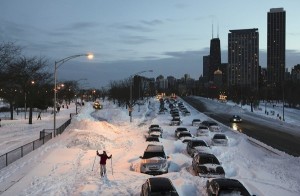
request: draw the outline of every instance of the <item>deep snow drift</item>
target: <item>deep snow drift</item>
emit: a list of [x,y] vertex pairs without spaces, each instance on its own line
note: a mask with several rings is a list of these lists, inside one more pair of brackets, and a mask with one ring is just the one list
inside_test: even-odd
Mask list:
[[[169,173],[162,175],[171,179],[179,194],[185,196],[207,195],[205,186],[207,179],[195,176],[191,168],[192,159],[186,152],[186,145],[174,138],[174,131],[177,127],[168,125],[171,118],[169,113],[158,115],[159,101],[152,99],[140,107],[140,112],[136,106],[133,115],[133,123],[129,122],[128,110],[120,108],[110,102],[104,102],[103,110],[94,110],[91,103],[87,103],[82,109],[62,135],[56,137],[35,151],[8,166],[0,171],[0,187],[3,195],[116,195],[139,195],[143,183],[151,176],[137,172],[132,169],[138,166],[141,156],[146,147],[145,136],[150,124],[159,124],[164,130],[162,142],[169,157]],[[252,194],[270,196],[300,196],[300,158],[291,156],[281,152],[274,153],[250,142],[246,136],[227,127],[222,126],[223,131],[229,138],[229,146],[225,147],[219,146],[212,146],[211,150],[222,163],[227,177],[240,180]],[[108,155],[112,154],[112,161],[108,160],[107,164],[108,174],[107,179],[100,179],[99,170],[99,159],[96,155],[96,150],[106,150]],[[191,116],[182,117],[183,122],[182,126],[186,127],[195,134],[197,127],[191,127],[192,119],[197,118],[204,120],[208,118],[205,114],[199,113],[191,107],[185,104],[191,112]],[[202,138],[210,143],[211,135]]]

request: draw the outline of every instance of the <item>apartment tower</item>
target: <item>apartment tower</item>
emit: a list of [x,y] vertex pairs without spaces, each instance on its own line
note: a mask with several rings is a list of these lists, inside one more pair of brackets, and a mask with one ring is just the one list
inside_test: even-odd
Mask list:
[[267,62],[268,80],[269,84],[276,86],[280,86],[282,81],[284,81],[285,69],[285,59],[286,37],[286,11],[282,8],[271,8],[267,15]]
[[228,35],[228,86],[236,86],[245,87],[253,89],[258,89],[258,77],[259,55],[259,35],[257,27],[252,29],[229,30],[231,31]]

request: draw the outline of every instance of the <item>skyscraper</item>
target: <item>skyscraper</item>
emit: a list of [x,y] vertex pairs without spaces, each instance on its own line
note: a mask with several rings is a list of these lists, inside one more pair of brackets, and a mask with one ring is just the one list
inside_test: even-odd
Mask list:
[[259,36],[257,27],[252,29],[229,30],[231,31],[228,35],[228,86],[234,86],[249,87],[252,89],[258,89],[258,77],[259,55]]
[[209,58],[210,56],[209,65],[209,73],[208,77],[209,81],[213,81],[214,79],[214,72],[218,69],[221,64],[221,56],[220,43],[220,39],[218,38],[212,38],[210,42],[210,53]]
[[268,82],[273,85],[280,85],[283,80],[284,82],[285,66],[285,52],[286,22],[286,13],[284,9],[282,8],[272,8],[268,14],[267,21],[268,19],[267,30],[267,64],[268,78]]
[[210,58],[208,54],[207,56],[203,56],[203,80],[206,82],[210,81],[209,80],[209,68],[210,64],[209,62]]

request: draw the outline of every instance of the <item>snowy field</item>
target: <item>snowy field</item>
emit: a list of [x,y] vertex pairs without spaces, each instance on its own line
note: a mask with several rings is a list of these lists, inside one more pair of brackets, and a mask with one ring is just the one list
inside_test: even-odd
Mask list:
[[[139,195],[141,190],[141,185],[151,176],[134,171],[140,162],[140,158],[147,145],[144,139],[150,124],[158,124],[164,129],[162,143],[169,158],[169,173],[162,175],[171,179],[179,194],[183,196],[198,196],[207,195],[205,186],[207,179],[196,176],[191,168],[192,159],[186,152],[186,145],[174,138],[174,131],[177,127],[168,125],[171,118],[169,113],[158,115],[159,101],[152,99],[149,104],[142,105],[138,111],[137,105],[133,113],[133,123],[129,121],[128,110],[120,108],[110,102],[104,102],[102,110],[95,111],[92,107],[92,103],[86,103],[63,134],[49,141],[43,146],[8,166],[0,171],[0,195],[6,196],[15,195],[48,195],[52,196],[77,195]],[[223,131],[230,138],[228,147],[212,146],[211,150],[222,163],[227,177],[240,180],[252,194],[264,196],[300,196],[300,157],[294,157],[270,148],[271,151],[256,145],[249,141],[248,137],[227,127],[222,126]],[[53,127],[53,116],[49,114],[45,115],[40,122],[34,119],[34,124],[29,126],[25,123],[2,121],[3,125],[0,129],[1,137],[1,154],[20,146],[23,137],[28,139],[29,134],[33,140],[37,138],[40,130]],[[96,155],[96,150],[106,150],[108,155],[112,154],[112,161],[108,160],[108,174],[107,179],[101,179],[99,173],[99,159]],[[198,112],[191,107],[185,104],[191,112],[191,116],[182,117],[184,127],[188,128],[193,134],[197,128],[190,125],[194,118],[207,119],[206,115]],[[61,120],[68,119],[70,113],[74,112],[74,106],[62,111],[57,117]],[[211,136],[202,137],[209,143]],[[220,104],[217,108],[221,109],[224,105]],[[15,141],[19,143],[15,145],[11,145]],[[220,103],[214,102],[215,106]]]

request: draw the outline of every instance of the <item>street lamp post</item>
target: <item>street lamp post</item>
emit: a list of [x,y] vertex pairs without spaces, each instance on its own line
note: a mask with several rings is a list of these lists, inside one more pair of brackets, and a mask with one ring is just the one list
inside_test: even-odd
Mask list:
[[55,61],[54,70],[54,103],[53,107],[55,108],[53,108],[54,114],[54,124],[53,122],[54,128],[54,138],[56,135],[56,107],[57,91],[57,83],[56,85],[57,77],[57,69],[64,63],[74,58],[80,57],[82,56],[86,56],[90,59],[94,58],[92,54],[80,54],[78,55],[73,55],[65,58],[58,61]]
[[[76,110],[76,116],[78,113],[78,105],[77,107],[78,103],[77,105],[78,100],[77,102],[78,97],[75,93],[76,98],[75,102]],[[78,82],[84,80],[88,80],[85,78],[83,78],[76,81],[78,84]]]
[[133,105],[132,91],[134,90],[132,90],[133,80],[134,76],[147,72],[153,72],[153,70],[143,70],[145,71],[141,71],[134,74],[130,76],[130,105],[129,110],[130,114],[129,112],[130,116],[130,122],[132,122],[132,119]]

